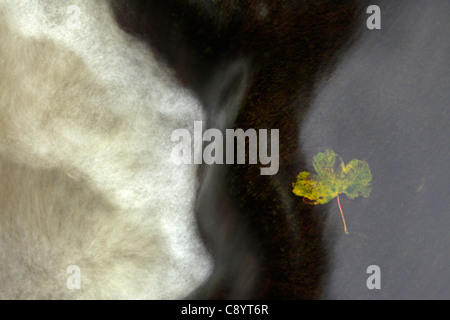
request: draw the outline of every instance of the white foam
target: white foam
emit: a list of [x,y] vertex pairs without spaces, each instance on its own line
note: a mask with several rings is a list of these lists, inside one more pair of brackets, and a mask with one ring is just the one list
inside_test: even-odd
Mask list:
[[[174,144],[170,139],[172,131],[177,128],[191,129],[195,120],[202,120],[204,116],[200,104],[190,92],[180,86],[166,68],[160,65],[149,48],[124,33],[116,24],[107,3],[103,1],[76,0],[64,1],[0,0],[0,8],[12,32],[26,38],[25,42],[40,39],[51,40],[57,49],[74,53],[66,59],[81,59],[84,65],[95,79],[92,91],[79,93],[76,100],[63,101],[62,111],[73,110],[73,116],[54,119],[49,130],[43,132],[41,127],[32,123],[45,116],[40,113],[52,114],[51,100],[47,106],[38,105],[38,101],[47,101],[48,95],[42,98],[38,96],[31,100],[37,104],[23,113],[8,115],[17,128],[26,122],[29,126],[26,134],[19,131],[8,133],[15,136],[14,149],[24,153],[14,155],[32,166],[73,168],[88,179],[95,189],[100,191],[130,220],[153,233],[157,232],[164,244],[160,249],[172,257],[151,270],[161,270],[161,274],[153,273],[137,279],[135,288],[133,283],[114,284],[123,289],[123,297],[138,298],[177,298],[187,294],[204,281],[211,271],[212,262],[198,237],[193,210],[197,186],[195,165],[174,165],[169,159]],[[111,117],[120,119],[119,128],[111,135],[99,128],[89,128],[85,118],[78,120],[92,104],[99,115],[99,119]],[[67,8],[72,5],[79,7],[80,29],[68,28],[68,19],[73,18],[73,14],[68,14]],[[46,58],[56,64],[61,63],[61,57],[56,51]],[[51,91],[52,83],[45,83],[49,90],[36,88],[37,95],[45,95]],[[129,270],[117,270],[117,274],[125,273],[130,274],[136,266],[130,261]],[[85,289],[84,297],[95,297]],[[84,74],[77,74],[79,81],[83,81]],[[8,146],[2,145],[0,150],[9,150]],[[15,63],[20,64],[22,59],[19,55]],[[3,92],[3,101],[10,101]],[[106,292],[100,296],[108,297]]]

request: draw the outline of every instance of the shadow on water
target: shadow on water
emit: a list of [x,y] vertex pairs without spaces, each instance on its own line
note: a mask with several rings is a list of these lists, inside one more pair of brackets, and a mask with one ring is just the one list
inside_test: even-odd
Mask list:
[[260,1],[236,2],[222,1],[207,4],[187,5],[186,1],[116,1],[116,14],[124,30],[136,35],[151,43],[178,74],[181,80],[198,94],[208,111],[208,126],[222,129],[229,128],[279,129],[280,144],[279,148],[280,166],[277,175],[266,176],[260,175],[260,165],[220,165],[204,166],[200,171],[201,183],[197,199],[196,213],[202,234],[216,262],[215,271],[207,283],[189,297],[194,298],[218,298],[313,299],[321,297],[329,260],[323,237],[325,217],[323,208],[306,205],[292,193],[292,183],[300,171],[305,170],[311,160],[302,154],[298,135],[299,127],[313,100],[317,83],[325,79],[355,35],[357,17],[361,10],[356,0],[343,1],[323,0],[310,2],[298,1],[273,1],[268,4]]

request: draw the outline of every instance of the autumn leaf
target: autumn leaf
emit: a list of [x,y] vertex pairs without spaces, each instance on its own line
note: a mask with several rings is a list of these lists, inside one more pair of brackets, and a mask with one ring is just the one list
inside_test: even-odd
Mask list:
[[338,202],[339,207],[344,225],[345,233],[348,234],[345,220],[340,203],[339,194],[345,193],[351,199],[361,195],[364,197],[369,197],[372,188],[371,184],[372,176],[368,163],[357,159],[352,160],[346,165],[340,156],[328,149],[323,153],[319,153],[313,157],[313,164],[316,174],[308,172],[300,172],[295,183],[293,183],[293,193],[310,200],[308,203],[315,204],[325,204],[336,197]]

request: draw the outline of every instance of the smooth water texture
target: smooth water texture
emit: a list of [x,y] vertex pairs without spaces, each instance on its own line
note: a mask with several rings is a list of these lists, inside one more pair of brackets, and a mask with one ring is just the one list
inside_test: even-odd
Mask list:
[[[449,19],[450,3],[442,1],[399,1],[393,2],[379,2],[382,12],[382,30],[364,30],[360,39],[340,61],[332,78],[319,86],[315,100],[301,124],[300,139],[306,159],[310,164],[316,152],[331,148],[341,155],[345,163],[356,158],[369,162],[373,177],[373,189],[370,197],[351,200],[343,196],[341,202],[350,235],[344,234],[337,201],[332,201],[326,205],[328,215],[324,235],[330,257],[328,272],[325,276],[323,299],[391,299],[450,298],[450,240],[448,231],[450,227],[449,197],[450,183],[449,177],[450,63]],[[365,272],[370,265],[380,266],[381,289],[369,290],[365,283],[370,274]]]

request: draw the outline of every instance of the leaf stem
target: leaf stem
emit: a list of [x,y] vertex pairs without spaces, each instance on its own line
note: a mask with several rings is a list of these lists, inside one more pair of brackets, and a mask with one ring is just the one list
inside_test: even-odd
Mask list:
[[347,230],[347,228],[343,212],[341,207],[339,195],[337,195],[337,199],[338,203],[342,218],[344,226],[345,233],[348,234],[349,234]]

